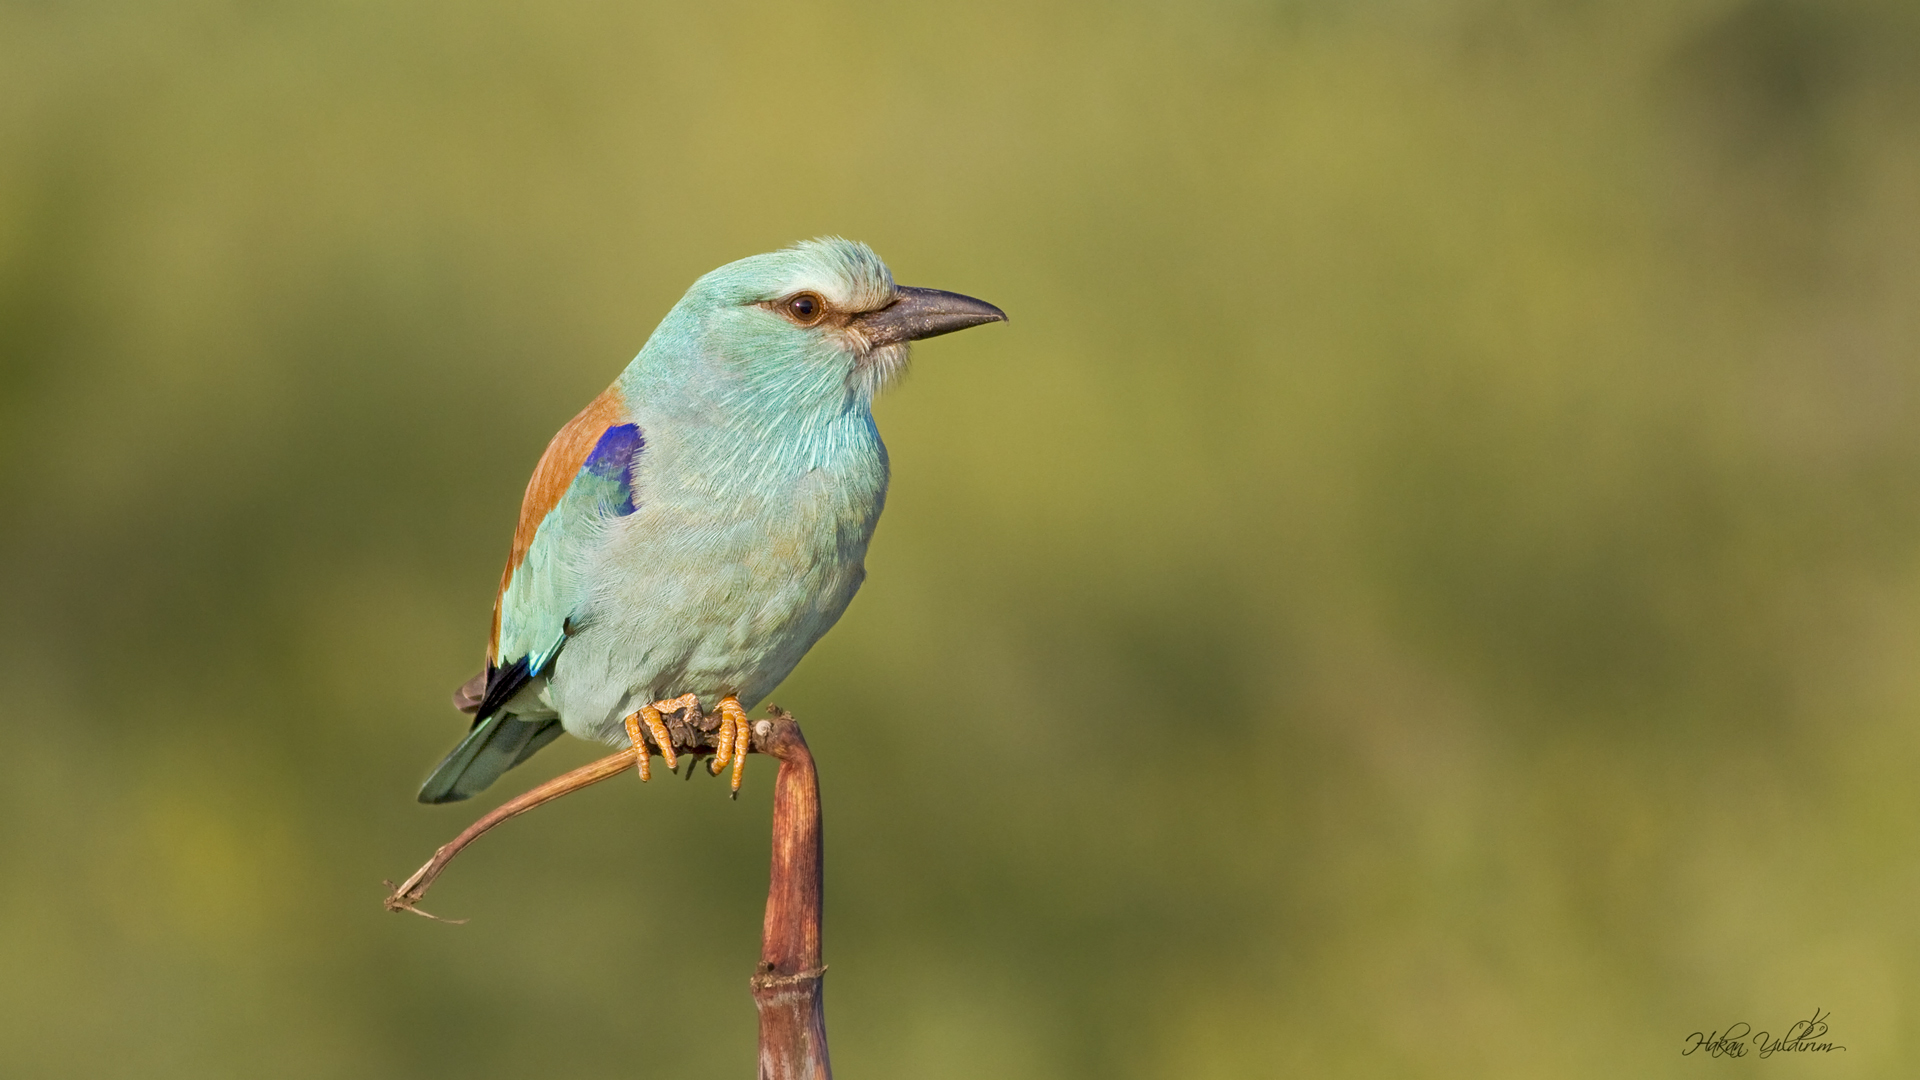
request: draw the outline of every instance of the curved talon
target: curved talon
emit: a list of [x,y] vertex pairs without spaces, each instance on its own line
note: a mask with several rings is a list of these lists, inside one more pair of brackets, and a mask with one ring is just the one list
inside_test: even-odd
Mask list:
[[[724,721],[731,721],[732,733],[732,759],[733,769],[730,788],[730,797],[736,797],[742,782],[746,758],[750,748],[751,728],[746,712],[735,697],[730,695],[720,700],[719,709]],[[726,730],[723,726],[722,732],[723,740]],[[716,766],[714,771],[717,776],[719,770]]]
[[670,770],[677,768],[677,758],[672,745],[671,737],[666,728],[660,709],[655,705],[646,705],[640,711],[641,717],[660,752],[664,762]]
[[744,774],[744,769],[751,742],[751,728],[743,716],[735,725],[736,744],[730,797],[737,798]]
[[650,752],[646,744],[638,723],[641,714],[637,712],[628,715],[624,718],[623,723],[637,760],[637,769],[640,780],[644,782],[650,781]]

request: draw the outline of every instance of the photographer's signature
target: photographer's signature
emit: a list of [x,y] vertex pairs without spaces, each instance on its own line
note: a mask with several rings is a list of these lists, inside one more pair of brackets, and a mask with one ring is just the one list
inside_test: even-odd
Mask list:
[[1724,1032],[1695,1032],[1686,1037],[1682,1056],[1689,1056],[1701,1051],[1712,1057],[1744,1058],[1750,1051],[1763,1060],[1777,1053],[1826,1053],[1844,1051],[1846,1047],[1827,1039],[1829,1029],[1826,1021],[1832,1014],[1816,1009],[1811,1018],[1794,1022],[1783,1035],[1775,1036],[1765,1030],[1755,1033],[1746,1022],[1734,1024]]

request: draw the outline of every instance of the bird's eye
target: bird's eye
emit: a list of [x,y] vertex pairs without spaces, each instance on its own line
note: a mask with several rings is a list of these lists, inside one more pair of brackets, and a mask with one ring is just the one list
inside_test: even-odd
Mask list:
[[817,295],[809,292],[803,292],[789,299],[785,305],[787,312],[793,320],[803,325],[811,325],[822,317],[825,311],[824,301]]

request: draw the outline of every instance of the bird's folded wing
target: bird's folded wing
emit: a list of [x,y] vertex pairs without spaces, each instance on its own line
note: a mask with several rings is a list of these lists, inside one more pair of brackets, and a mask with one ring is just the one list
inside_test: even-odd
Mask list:
[[607,520],[634,512],[632,471],[645,443],[614,389],[609,389],[566,425],[552,440],[531,478],[497,598],[485,672],[455,692],[456,706],[475,715],[468,735],[431,774],[418,794],[422,802],[439,803],[469,798],[560,734],[561,722],[553,714],[522,716],[505,710],[519,692],[547,670],[563,644],[586,586],[582,570],[604,536]]
[[512,697],[501,677],[519,666],[521,683],[544,673],[565,640],[569,623],[585,593],[584,566],[603,538],[606,520],[634,512],[632,473],[645,441],[614,389],[607,390],[555,436],[530,480],[496,603],[486,691],[477,718],[484,719]]

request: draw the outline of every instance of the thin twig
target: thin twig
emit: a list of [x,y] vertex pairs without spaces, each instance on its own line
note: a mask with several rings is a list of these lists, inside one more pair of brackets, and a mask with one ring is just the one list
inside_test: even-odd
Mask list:
[[[383,903],[387,911],[411,913],[434,920],[456,924],[465,923],[465,919],[445,919],[420,909],[417,905],[437,877],[465,847],[498,824],[565,795],[613,777],[637,766],[636,750],[629,748],[581,767],[546,782],[487,813],[438,850],[428,862],[396,888],[390,880],[382,883],[392,890]],[[694,754],[714,749],[713,740],[719,724],[694,709],[669,716],[668,725],[676,751]],[[764,742],[773,730],[773,721],[763,720],[753,724],[752,750],[766,754]],[[767,710],[784,719],[785,714],[772,705]]]
[[[759,1069],[762,1080],[832,1080],[824,1020],[822,938],[823,847],[817,773],[799,725],[784,711],[769,705],[773,718],[752,724],[750,750],[779,760],[774,795],[772,859],[760,961],[749,984],[760,1016]],[[438,850],[426,865],[392,891],[384,904],[389,911],[411,913],[446,922],[416,907],[432,883],[466,845],[502,822],[572,792],[625,772],[637,764],[636,750],[628,749],[557,777],[494,809]],[[672,742],[689,756],[689,776],[698,750],[711,748],[715,733],[695,709],[685,719],[668,722]]]

